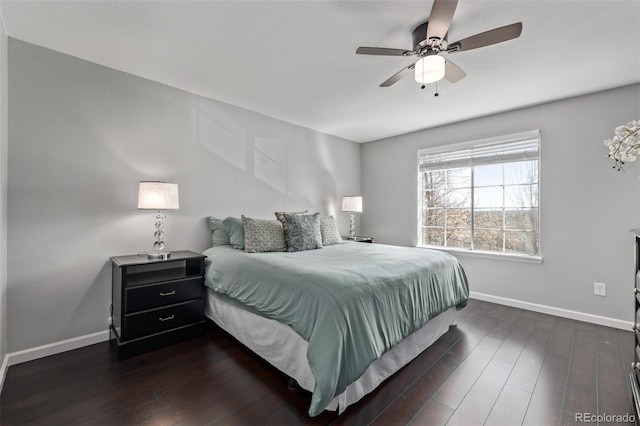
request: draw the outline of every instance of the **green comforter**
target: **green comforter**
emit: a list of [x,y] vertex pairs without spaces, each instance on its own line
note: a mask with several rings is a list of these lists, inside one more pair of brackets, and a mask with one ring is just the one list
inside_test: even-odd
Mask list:
[[455,305],[459,309],[466,305],[468,297],[468,283],[463,269],[455,257],[440,251],[373,244],[348,242],[315,250],[291,253],[246,253],[227,246],[212,247],[203,253],[207,256],[206,285],[224,300],[262,316],[287,324],[309,343],[307,357],[315,383],[309,414],[313,416],[320,414],[336,394],[342,393],[349,384],[359,378],[371,363],[396,344],[440,313]]

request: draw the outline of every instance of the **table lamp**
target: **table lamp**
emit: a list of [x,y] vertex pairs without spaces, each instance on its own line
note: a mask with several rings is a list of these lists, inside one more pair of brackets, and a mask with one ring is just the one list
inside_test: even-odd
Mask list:
[[349,220],[349,238],[353,241],[355,238],[355,224],[354,213],[362,213],[362,196],[344,196],[342,202],[342,212],[350,212]]
[[170,252],[163,252],[165,245],[163,241],[164,235],[164,221],[167,217],[166,210],[175,210],[179,209],[179,197],[177,184],[157,181],[139,181],[138,204],[138,209],[154,210],[155,224],[155,231],[154,233],[155,241],[153,245],[155,252],[146,254],[149,259],[165,260],[170,258]]

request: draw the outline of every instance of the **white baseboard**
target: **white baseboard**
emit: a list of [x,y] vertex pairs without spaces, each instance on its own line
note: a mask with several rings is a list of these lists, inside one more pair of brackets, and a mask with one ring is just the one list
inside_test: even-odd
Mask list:
[[630,321],[626,321],[608,317],[601,316],[575,311],[549,306],[496,296],[474,292],[470,292],[470,298],[494,303],[523,309],[570,319],[596,324],[624,330],[631,331],[634,323]]
[[2,363],[0,366],[0,393],[1,393],[5,379],[8,368],[9,367],[8,362],[8,354],[3,357]]
[[56,354],[106,341],[109,339],[109,330],[95,333],[66,340],[24,350],[7,354],[5,359],[8,359],[8,366],[14,365]]

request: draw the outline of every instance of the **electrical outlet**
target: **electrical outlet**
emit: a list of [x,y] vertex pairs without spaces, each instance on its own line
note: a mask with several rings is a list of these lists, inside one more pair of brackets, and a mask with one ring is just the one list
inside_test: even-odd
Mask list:
[[601,296],[606,296],[606,284],[604,283],[594,282],[594,295]]

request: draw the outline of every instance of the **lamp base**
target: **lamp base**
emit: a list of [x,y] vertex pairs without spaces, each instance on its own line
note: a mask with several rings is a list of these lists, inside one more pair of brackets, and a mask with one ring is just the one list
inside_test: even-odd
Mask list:
[[147,253],[147,257],[148,259],[159,260],[166,260],[170,258],[171,253],[169,252],[157,252],[155,253]]
[[355,238],[355,221],[354,214],[352,213],[350,213],[349,218],[349,234],[350,240],[354,240]]

